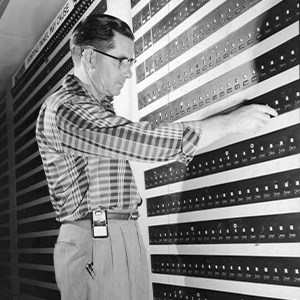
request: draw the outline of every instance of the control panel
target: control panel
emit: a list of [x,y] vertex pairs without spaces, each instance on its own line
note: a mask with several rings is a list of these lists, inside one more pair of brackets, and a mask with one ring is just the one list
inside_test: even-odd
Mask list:
[[162,0],[132,0],[133,29],[135,34],[136,76],[138,116],[140,120],[150,122],[154,129],[167,123],[204,119],[216,114],[227,113],[243,105],[258,104],[272,106],[278,113],[278,117],[271,119],[268,125],[259,132],[249,135],[231,135],[197,152],[188,165],[175,161],[145,166],[137,180],[142,182],[146,205],[146,222],[142,223],[146,237],[152,274],[153,300],[183,299],[188,300],[245,299],[300,299],[300,134],[300,75],[299,1],[285,0],[194,0],[190,1]]
[[167,274],[213,278],[217,279],[232,280],[271,284],[299,286],[300,280],[299,270],[300,264],[300,260],[299,259],[284,257],[277,258],[263,257],[251,257],[229,256],[177,255],[152,255],[151,258],[152,268],[152,272]]

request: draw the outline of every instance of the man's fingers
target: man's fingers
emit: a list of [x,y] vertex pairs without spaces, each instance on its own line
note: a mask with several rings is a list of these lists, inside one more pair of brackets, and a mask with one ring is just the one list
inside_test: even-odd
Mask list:
[[264,121],[269,121],[271,117],[271,115],[267,113],[260,113],[260,117],[259,115],[260,119],[262,119]]
[[268,105],[264,105],[254,104],[253,106],[259,111],[263,113],[267,114],[274,117],[278,116],[278,114],[276,110]]

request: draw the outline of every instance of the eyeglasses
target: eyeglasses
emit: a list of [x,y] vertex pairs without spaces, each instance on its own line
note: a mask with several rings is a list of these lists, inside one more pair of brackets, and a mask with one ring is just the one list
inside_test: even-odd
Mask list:
[[119,61],[119,69],[123,70],[124,69],[129,65],[130,67],[133,66],[136,61],[136,59],[134,58],[125,58],[127,57],[120,58],[109,54],[93,48],[91,49],[94,50],[96,52],[109,57]]

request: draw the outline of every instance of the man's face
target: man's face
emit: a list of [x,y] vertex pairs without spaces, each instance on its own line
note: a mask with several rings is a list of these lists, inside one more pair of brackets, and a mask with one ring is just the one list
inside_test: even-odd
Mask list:
[[[119,95],[122,88],[127,78],[131,78],[132,76],[130,65],[126,65],[123,69],[119,67],[119,61],[113,58],[104,55],[96,52],[96,67],[95,71],[93,75],[93,80],[100,92],[105,95],[110,96],[114,96]],[[116,32],[114,38],[114,43],[115,47],[105,52],[106,53],[119,58],[133,58],[134,54],[134,43],[131,39]]]

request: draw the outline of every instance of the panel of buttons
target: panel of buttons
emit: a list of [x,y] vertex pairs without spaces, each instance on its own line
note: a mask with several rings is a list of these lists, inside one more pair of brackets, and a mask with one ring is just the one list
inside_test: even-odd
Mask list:
[[158,283],[154,282],[152,286],[153,286],[153,290],[154,300],[280,300],[276,298],[268,298],[256,296],[252,296],[241,294],[223,292],[204,289],[187,287],[186,286],[170,285]]
[[[142,38],[144,47],[142,49],[135,45],[135,56],[138,57],[142,52],[146,51],[149,45],[153,45],[155,43],[164,36],[174,29],[182,22],[185,20],[204,5],[211,0],[185,0],[177,6],[157,23],[145,34],[140,38]],[[139,20],[135,20],[139,25],[142,20],[139,23]]]
[[67,41],[60,49],[56,55],[48,62],[43,70],[39,73],[28,87],[20,94],[16,100],[13,105],[14,111],[17,111],[20,106],[24,104],[24,102],[26,99],[36,88],[52,71],[59,63],[63,58],[69,54],[70,49],[69,45],[69,41]]
[[149,226],[149,242],[151,245],[174,244],[205,244],[250,243],[263,243],[300,242],[300,213],[265,216],[240,218],[205,221],[184,223],[153,226]]
[[[153,126],[157,126],[162,122],[172,122],[214,103],[221,101],[264,80],[268,79],[299,64],[299,35],[285,43],[262,55],[250,63],[248,62],[230,71],[174,100],[168,105],[163,107],[149,115],[144,116],[142,120],[150,120]],[[140,109],[152,103],[166,94],[171,90],[171,81],[168,81],[163,88],[159,85],[153,90],[148,92],[147,94],[139,93],[139,109]],[[177,86],[184,84],[181,76],[181,81],[177,80],[173,83]]]
[[134,15],[132,20],[133,24],[133,32],[135,32],[141,27],[152,17],[166,5],[171,1],[169,0],[151,0],[150,2],[143,7],[141,11]]
[[[189,65],[195,69],[193,73],[193,68],[188,73],[192,76],[189,80],[211,69],[216,65],[241,52],[281,30],[299,19],[299,3],[288,1],[283,1],[274,7],[253,20],[238,30],[232,33],[209,49],[204,52],[200,55],[198,55],[199,59],[194,64],[191,59],[188,64]],[[204,39],[204,36],[197,38],[197,29],[205,27],[205,24],[209,24],[215,17],[217,11],[214,11],[196,24],[180,35],[166,46],[158,51],[144,62],[139,65],[136,69],[137,79],[138,83],[158,70],[174,59],[179,56]],[[226,2],[219,8],[220,12],[226,10],[222,7],[228,6]],[[206,38],[209,33],[215,32],[216,28],[214,31],[208,32],[205,35]],[[200,62],[201,63],[199,68],[194,67]],[[204,33],[205,29],[200,30]]]
[[[19,107],[25,103],[26,99],[30,102],[31,105],[27,104],[27,109],[32,108],[33,104],[35,104],[32,99],[36,99],[34,95],[31,99],[27,99],[27,98],[36,88],[48,75],[59,63],[64,57],[68,55],[69,51],[69,43],[67,42],[47,65],[45,69],[41,72],[23,92],[14,103],[14,110],[17,111]],[[26,111],[25,112],[24,107],[22,113],[16,112],[14,118],[15,123],[17,123],[23,116]],[[72,68],[73,66],[69,59],[67,64]],[[58,81],[57,82],[59,81],[60,77],[58,77]]]
[[[255,98],[251,99],[251,103],[262,104],[267,104],[275,109],[279,113],[277,114],[282,114],[300,107],[300,81],[296,80],[286,85],[280,87],[262,95]],[[174,115],[174,108],[171,107],[171,105],[167,105],[145,116],[141,120],[150,122],[154,127],[159,126],[161,122],[168,122],[168,115]],[[189,113],[192,109],[196,110],[198,108],[196,106],[190,107],[192,106],[188,105],[186,113],[182,103],[183,114]]]
[[147,198],[147,213],[148,217],[162,215],[200,210],[234,206],[262,202],[272,201],[295,198],[300,196],[300,169],[295,169],[278,173],[232,182],[228,182],[224,184],[216,185],[190,190]]
[[220,172],[241,167],[279,158],[299,153],[300,147],[300,123],[292,126],[273,132],[254,138],[223,147],[206,153],[200,154],[195,156],[188,166],[179,162],[174,162],[155,168],[145,171],[145,185],[146,189],[186,180]]
[[[30,111],[48,92],[74,67],[71,57],[55,72],[55,73],[40,89],[31,99],[27,99],[26,104],[18,112],[14,117],[15,131],[15,137],[16,137],[32,124],[36,122],[40,108],[39,106],[32,112],[28,115],[28,111]],[[28,116],[19,124],[17,122],[26,116],[26,113]],[[36,129],[31,129],[34,130]]]
[[[292,160],[299,160],[300,124],[277,126],[276,131],[197,155],[188,165],[176,162],[145,170],[145,180],[147,216],[151,218],[148,228],[152,272],[160,275],[153,275],[153,298],[159,300],[179,299],[190,300],[247,300],[275,298],[280,296],[269,292],[273,285],[282,285],[292,300],[295,287],[300,287],[300,257],[275,256],[260,249],[259,255],[231,252],[237,247],[245,250],[262,243],[265,249],[273,246],[279,249],[297,246],[300,241],[300,213],[296,204],[300,194],[300,170],[298,165],[292,166]],[[246,94],[250,104],[255,103],[272,106],[281,114],[300,108],[300,81],[297,71],[300,63],[299,34],[299,1],[287,0],[272,2],[265,0],[238,0],[220,1],[210,0],[203,4],[193,17],[185,10],[187,1],[178,1],[179,5],[160,20],[152,19],[151,1],[140,7],[135,17],[138,39],[134,46],[139,63],[136,68],[139,116],[141,121],[149,121],[154,128],[166,122],[173,122],[182,119],[188,120],[193,113],[202,109],[204,114],[211,110],[207,106],[217,103],[216,108]],[[218,255],[198,255],[197,248],[201,254],[208,249],[218,249]],[[267,284],[266,291],[261,294],[255,290],[258,284]],[[201,282],[201,287],[207,288],[204,278],[209,279],[211,290],[198,288],[197,282]],[[257,204],[267,210],[255,212],[256,205],[247,204]],[[220,216],[222,210],[217,208],[226,208],[227,216]],[[272,163],[280,165],[280,170],[274,170]],[[279,215],[274,207],[284,208]],[[286,169],[283,165],[285,160],[291,164]],[[248,289],[242,290],[246,281]],[[218,283],[226,284],[225,290]],[[256,175],[256,163],[260,171]],[[267,168],[272,165],[272,174]],[[204,221],[200,216],[205,213]]]
[[251,104],[252,103],[267,105],[267,104],[275,109],[280,114],[296,109],[300,107],[300,80],[296,80],[288,84],[273,90],[265,94],[255,98],[251,100]]
[[[262,35],[261,33],[257,34],[257,23],[263,23],[265,16],[264,15],[244,26],[239,30],[233,33],[215,45],[182,64],[177,68],[146,88],[142,91],[138,93],[139,103],[139,109],[146,106],[180,87],[210,70],[216,66],[249,48],[257,43],[262,39],[261,37],[267,37],[267,34]],[[148,69],[144,70],[143,71],[140,65],[137,69],[137,78],[147,76]],[[270,61],[270,72],[271,70],[271,66],[275,64],[274,60],[272,64]],[[141,99],[145,99],[147,97],[147,101],[141,102]],[[269,34],[276,32],[269,30]],[[270,54],[266,56],[272,56],[271,52]],[[264,61],[263,57],[260,61]],[[276,27],[274,28],[279,29],[280,27]]]
[[[13,97],[15,97],[22,89],[26,84],[39,69],[48,59],[52,53],[58,47],[60,43],[65,37],[71,31],[73,27],[79,20],[93,2],[95,0],[81,0],[74,8],[68,17],[63,21],[63,25],[59,27],[56,33],[51,38],[47,44],[36,58],[29,67],[22,75],[18,80],[14,86],[11,91]],[[106,0],[101,0],[95,9],[93,13],[104,13],[107,7]]]
[[209,278],[251,282],[281,285],[296,286],[300,287],[300,258],[280,257],[260,257],[224,256],[213,256],[191,255],[151,255],[151,264],[153,273],[200,277]]
[[[214,10],[214,12],[201,20],[188,30],[184,35],[188,35],[188,41],[194,44],[204,40],[208,36],[230,22],[244,12],[262,0],[228,0],[225,4],[221,5]],[[179,5],[159,22],[150,29],[152,38],[151,44],[155,43],[194,13],[208,2],[210,0],[192,0],[190,1],[185,1]],[[135,55],[137,57],[146,50],[135,44]],[[178,50],[175,56],[177,56],[183,50]],[[144,36],[140,37],[143,41]],[[187,40],[185,37],[185,44]]]
[[[141,55],[144,52],[144,48],[143,37],[138,38],[135,42],[134,45],[135,58],[136,57],[137,57]],[[141,69],[144,69],[144,67],[141,67]],[[138,75],[139,77],[142,75]],[[137,71],[138,73],[138,70]]]

